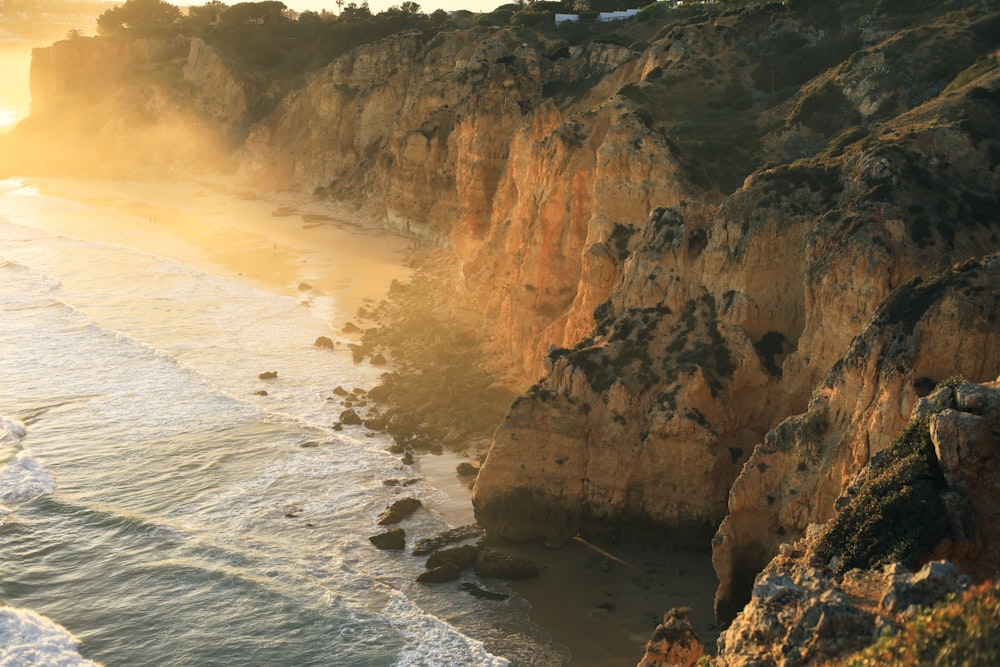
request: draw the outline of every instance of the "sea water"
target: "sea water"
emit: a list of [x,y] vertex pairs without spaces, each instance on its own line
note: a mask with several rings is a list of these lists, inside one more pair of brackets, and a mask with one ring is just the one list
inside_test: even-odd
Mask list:
[[[431,536],[452,526],[434,507],[446,499],[415,470],[387,451],[389,437],[359,427],[330,428],[342,409],[332,398],[333,387],[370,389],[380,370],[352,362],[349,353],[313,347],[316,336],[337,337],[326,318],[296,299],[119,244],[45,230],[38,219],[94,219],[94,211],[82,204],[44,196],[15,180],[0,181],[0,601],[0,665],[208,666],[213,665],[560,665],[564,652],[527,621],[526,604],[515,596],[503,601],[476,599],[451,584],[427,586],[414,582],[424,562],[408,552],[380,552],[369,543],[379,513],[404,494],[421,499],[425,508],[403,524],[409,536]],[[383,483],[396,477],[421,480],[403,489]],[[279,378],[263,382],[258,374],[273,369]],[[503,584],[465,579],[498,591]]]

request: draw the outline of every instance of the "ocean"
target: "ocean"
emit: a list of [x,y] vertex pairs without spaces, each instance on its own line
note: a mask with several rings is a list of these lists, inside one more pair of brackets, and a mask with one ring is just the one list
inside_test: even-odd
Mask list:
[[[380,552],[369,543],[379,512],[404,495],[419,498],[426,507],[403,524],[411,542],[455,525],[440,508],[454,500],[389,451],[389,437],[358,426],[331,429],[343,408],[331,392],[336,387],[370,389],[384,369],[353,362],[335,325],[351,317],[334,301],[312,302],[147,250],[157,226],[102,238],[92,233],[97,221],[113,214],[92,204],[47,195],[17,179],[0,181],[0,601],[0,665],[215,666],[561,665],[566,653],[527,619],[528,604],[516,596],[500,601],[474,598],[452,584],[429,586],[415,583],[424,561],[407,552]],[[337,352],[312,346],[320,334],[342,342]],[[508,592],[502,583],[465,577],[492,591]],[[420,480],[405,488],[384,483],[401,478]],[[278,371],[277,380],[260,380],[264,371]]]

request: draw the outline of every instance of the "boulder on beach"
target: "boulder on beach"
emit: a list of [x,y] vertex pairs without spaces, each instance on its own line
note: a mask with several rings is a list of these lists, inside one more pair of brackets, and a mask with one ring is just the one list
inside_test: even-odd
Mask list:
[[423,506],[421,501],[414,498],[403,498],[393,503],[392,505],[382,512],[377,521],[378,525],[385,525],[397,523],[409,517]]
[[418,540],[413,550],[413,555],[417,556],[430,554],[452,544],[456,544],[463,541],[480,537],[483,533],[483,529],[477,525],[473,524],[453,528],[443,532],[433,537]]
[[483,549],[478,550],[475,565],[475,571],[478,576],[485,577],[507,579],[525,579],[537,576],[539,572],[538,566],[535,562],[515,556],[511,556],[491,549]]
[[345,333],[361,333],[362,329],[352,322],[348,321],[344,326],[342,330]]
[[444,563],[444,564],[424,572],[417,576],[416,581],[423,583],[442,583],[456,580],[461,574],[462,570],[452,563]]
[[334,341],[330,338],[326,336],[320,336],[315,339],[314,346],[317,347],[321,347],[330,349],[334,349],[335,345]]
[[464,477],[474,477],[478,476],[480,468],[479,465],[469,462],[463,462],[458,464],[456,471],[459,476]]
[[478,551],[478,547],[474,545],[463,545],[457,547],[442,549],[431,553],[427,560],[426,567],[430,570],[434,569],[446,564],[451,564],[463,571],[472,566],[475,562]]
[[333,389],[332,393],[339,396],[347,396],[351,394],[341,386],[337,386],[337,387]]
[[259,379],[264,380],[276,379],[278,377],[278,373],[275,371],[266,371],[268,372],[263,372],[258,375]]
[[358,425],[362,424],[362,419],[355,411],[353,408],[349,408],[340,414],[340,422],[344,425]]
[[383,533],[369,537],[369,541],[377,548],[383,550],[403,550],[405,547],[405,531],[401,528],[393,528]]

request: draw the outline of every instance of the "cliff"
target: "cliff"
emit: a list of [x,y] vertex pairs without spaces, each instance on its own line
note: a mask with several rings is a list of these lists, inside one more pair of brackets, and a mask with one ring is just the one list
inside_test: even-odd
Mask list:
[[[721,580],[716,612],[727,621],[749,600],[754,579],[782,543],[796,540],[810,524],[829,520],[849,483],[896,436],[919,397],[950,376],[992,381],[1000,370],[995,253],[1000,247],[1000,76],[996,56],[1000,18],[992,4],[954,2],[939,8],[895,13],[860,1],[840,3],[796,2],[753,7],[699,6],[676,11],[658,5],[619,26],[571,27],[565,31],[501,26],[404,31],[342,54],[294,85],[231,65],[207,41],[187,38],[161,45],[73,40],[37,54],[38,109],[14,137],[58,143],[45,119],[69,109],[81,156],[110,155],[121,168],[178,170],[234,149],[240,177],[249,187],[306,192],[373,222],[436,241],[445,248],[437,262],[448,299],[436,306],[477,330],[492,374],[521,393],[497,429],[474,490],[475,515],[491,536],[560,542],[575,535],[710,549]],[[184,126],[197,139],[169,146],[173,128]],[[267,101],[286,88],[292,89],[272,111]]]

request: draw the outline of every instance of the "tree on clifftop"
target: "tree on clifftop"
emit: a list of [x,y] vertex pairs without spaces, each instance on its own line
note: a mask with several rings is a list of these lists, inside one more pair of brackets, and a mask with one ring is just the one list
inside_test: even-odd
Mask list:
[[111,36],[129,33],[141,36],[161,36],[172,33],[182,18],[181,9],[162,0],[127,0],[124,4],[106,11],[97,18],[98,33],[103,36]]

